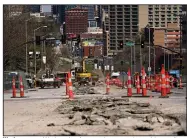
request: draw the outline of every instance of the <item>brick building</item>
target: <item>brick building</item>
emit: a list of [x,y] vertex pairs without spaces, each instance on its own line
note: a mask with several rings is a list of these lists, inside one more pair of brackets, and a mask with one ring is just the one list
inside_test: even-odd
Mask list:
[[80,34],[86,32],[87,32],[88,24],[87,19],[88,21],[88,11],[87,9],[75,8],[73,9],[71,9],[65,12],[65,18],[66,26],[65,30],[66,28],[66,33],[69,34]]

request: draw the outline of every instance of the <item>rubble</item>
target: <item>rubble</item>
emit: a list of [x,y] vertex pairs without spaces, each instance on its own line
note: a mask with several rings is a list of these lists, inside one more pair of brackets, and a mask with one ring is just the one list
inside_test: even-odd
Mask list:
[[[64,102],[62,104],[58,109],[57,111],[60,113],[64,112],[70,115],[69,116],[68,118],[73,121],[65,125],[72,126],[80,126],[84,128],[86,133],[85,135],[93,134],[91,132],[87,131],[86,130],[87,126],[102,126],[100,131],[106,135],[122,135],[133,134],[133,132],[142,131],[154,131],[155,127],[156,128],[155,133],[160,129],[165,130],[161,128],[163,127],[179,127],[179,124],[175,123],[175,126],[171,126],[175,121],[171,121],[170,118],[165,119],[162,112],[158,111],[148,103],[144,103],[130,102],[128,98],[115,97],[97,97],[90,99],[76,100]],[[75,134],[74,130],[71,134]],[[171,128],[165,128],[166,130]],[[77,133],[74,135],[78,135]],[[69,107],[69,109],[66,108]]]
[[93,94],[101,94],[92,87],[88,86],[79,86],[75,88],[77,89],[74,90],[74,92],[76,95],[80,95]]

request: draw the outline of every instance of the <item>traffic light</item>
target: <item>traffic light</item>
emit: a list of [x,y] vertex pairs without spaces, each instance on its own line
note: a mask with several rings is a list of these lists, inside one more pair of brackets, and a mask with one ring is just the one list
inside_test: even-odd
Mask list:
[[72,59],[72,64],[74,64],[74,59]]
[[141,48],[144,48],[144,41],[142,41],[141,44]]
[[120,49],[123,49],[123,41],[120,41],[119,44]]
[[40,36],[36,36],[35,41],[36,39],[36,45],[40,45]]

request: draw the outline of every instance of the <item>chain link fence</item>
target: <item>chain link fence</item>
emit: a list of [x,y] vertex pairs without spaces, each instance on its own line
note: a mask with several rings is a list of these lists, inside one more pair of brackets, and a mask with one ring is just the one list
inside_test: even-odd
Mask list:
[[15,83],[16,89],[20,89],[20,83],[19,79],[20,81],[20,76],[22,77],[24,88],[24,90],[27,90],[28,89],[28,85],[26,80],[26,76],[24,72],[20,71],[4,71],[3,80],[3,87],[4,91],[7,91],[12,90],[12,85],[13,75],[15,79]]

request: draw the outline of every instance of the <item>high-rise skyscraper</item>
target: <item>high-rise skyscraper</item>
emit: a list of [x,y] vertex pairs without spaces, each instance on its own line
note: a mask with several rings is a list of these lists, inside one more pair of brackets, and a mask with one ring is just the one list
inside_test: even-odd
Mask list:
[[88,18],[88,10],[86,9],[76,8],[72,8],[74,9],[68,10],[66,11],[65,14],[66,32],[68,34],[80,34],[86,32],[87,32],[87,28],[88,26],[87,22]]
[[40,5],[28,5],[29,11],[29,12],[34,13],[39,13],[40,11]]
[[167,27],[167,23],[178,23],[179,25],[179,16],[176,15],[179,15],[181,13],[182,9],[181,5],[148,5],[148,22],[150,26],[150,27],[159,28],[163,28]]
[[62,25],[63,23],[64,21],[65,23],[65,11],[69,10],[76,7],[78,5],[58,5],[58,9],[59,21]]
[[80,8],[85,9],[89,10],[88,11],[88,23],[89,27],[96,27],[97,26],[95,18],[95,5],[80,5]]
[[[138,27],[139,22],[139,18],[138,13],[139,15],[139,9],[138,5],[107,5],[109,6],[104,5],[107,13],[109,13],[108,16],[108,21],[106,25],[105,23],[105,27],[108,28],[110,38],[109,45],[109,49],[112,53],[113,51],[118,52],[120,49],[119,44],[122,40],[125,44],[126,39],[130,39],[134,40],[139,30],[139,25]],[[101,9],[103,9],[102,7]]]
[[182,8],[182,12],[186,14],[184,16],[183,14],[182,23],[182,46],[183,48],[187,48],[187,14],[186,16],[187,12],[187,5],[183,5]]

